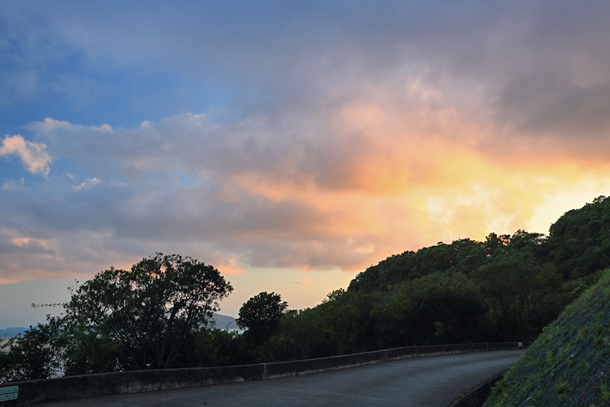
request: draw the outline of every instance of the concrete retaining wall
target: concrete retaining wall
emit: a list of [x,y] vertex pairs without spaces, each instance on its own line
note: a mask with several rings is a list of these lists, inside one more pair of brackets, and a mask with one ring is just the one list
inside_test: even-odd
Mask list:
[[506,343],[459,344],[451,345],[414,346],[316,359],[237,366],[220,367],[135,371],[74,376],[43,380],[10,383],[5,385],[0,385],[0,396],[3,388],[18,386],[17,399],[5,401],[0,398],[0,407],[24,406],[40,402],[53,401],[118,394],[165,390],[217,384],[238,382],[307,374],[353,367],[399,359],[445,354],[483,351],[517,349],[520,344],[516,342]]

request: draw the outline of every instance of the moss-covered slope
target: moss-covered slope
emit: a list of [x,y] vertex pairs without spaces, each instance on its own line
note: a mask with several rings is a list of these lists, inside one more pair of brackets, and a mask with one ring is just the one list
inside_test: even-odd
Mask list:
[[527,406],[570,406],[597,407],[610,405],[610,269],[602,273],[600,280],[565,310],[555,322],[545,328],[538,338],[498,384],[486,406],[492,407]]

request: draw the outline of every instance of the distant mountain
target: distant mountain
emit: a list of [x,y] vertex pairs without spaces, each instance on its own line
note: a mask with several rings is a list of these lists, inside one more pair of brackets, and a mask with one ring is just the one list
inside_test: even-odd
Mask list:
[[218,329],[225,330],[235,330],[239,329],[239,328],[234,317],[227,316],[214,313],[213,318],[213,326]]
[[9,327],[11,328],[0,329],[0,338],[4,339],[8,339],[14,337],[23,332],[27,330],[29,328],[19,327]]

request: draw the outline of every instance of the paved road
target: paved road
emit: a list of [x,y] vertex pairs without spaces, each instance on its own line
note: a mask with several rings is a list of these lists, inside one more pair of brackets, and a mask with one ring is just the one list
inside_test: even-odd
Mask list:
[[348,406],[352,407],[369,406],[406,406],[427,407],[434,406],[445,407],[457,396],[471,389],[488,378],[504,370],[514,363],[522,351],[498,351],[492,352],[439,356],[401,360],[356,368],[304,376],[166,391],[125,395],[106,396],[97,398],[38,404],[39,407],[78,407],[173,406],[245,407]]

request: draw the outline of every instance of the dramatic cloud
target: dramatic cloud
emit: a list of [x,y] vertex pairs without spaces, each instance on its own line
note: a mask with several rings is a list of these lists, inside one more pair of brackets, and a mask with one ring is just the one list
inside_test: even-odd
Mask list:
[[[35,138],[46,142],[59,164],[65,166],[67,176],[54,178],[52,201],[27,202],[33,191],[26,188],[16,190],[11,213],[20,215],[21,227],[44,228],[76,236],[86,234],[87,238],[58,255],[67,263],[100,249],[121,251],[126,258],[134,248],[146,253],[171,247],[183,252],[188,247],[214,264],[226,266],[229,273],[238,274],[250,267],[265,268],[273,267],[312,270],[338,267],[350,271],[358,271],[386,256],[403,250],[467,236],[482,239],[488,232],[511,233],[526,226],[545,197],[588,179],[602,178],[608,166],[591,167],[577,161],[565,165],[551,155],[541,155],[541,163],[530,162],[528,155],[511,154],[511,161],[489,159],[473,142],[483,126],[470,123],[458,107],[431,109],[425,103],[405,109],[395,100],[391,103],[372,99],[352,101],[325,112],[325,118],[309,125],[308,133],[290,134],[290,125],[300,129],[307,127],[261,117],[227,125],[212,122],[203,115],[183,114],[156,122],[146,122],[133,129],[113,129],[108,126],[90,127],[49,119],[28,125]],[[74,173],[92,174],[79,180]]]
[[175,5],[143,3],[5,2],[0,4],[0,118],[6,135],[1,146],[0,233],[1,283],[52,278],[85,278],[112,265],[123,268],[156,251],[191,255],[218,267],[236,286],[234,310],[255,290],[280,292],[290,301],[310,306],[353,275],[392,254],[458,238],[483,239],[488,232],[511,233],[522,228],[543,233],[564,212],[610,190],[610,47],[608,43],[610,3],[538,0],[495,3],[474,0],[465,2],[406,2],[390,6],[373,2],[244,3],[230,6],[206,2]]

